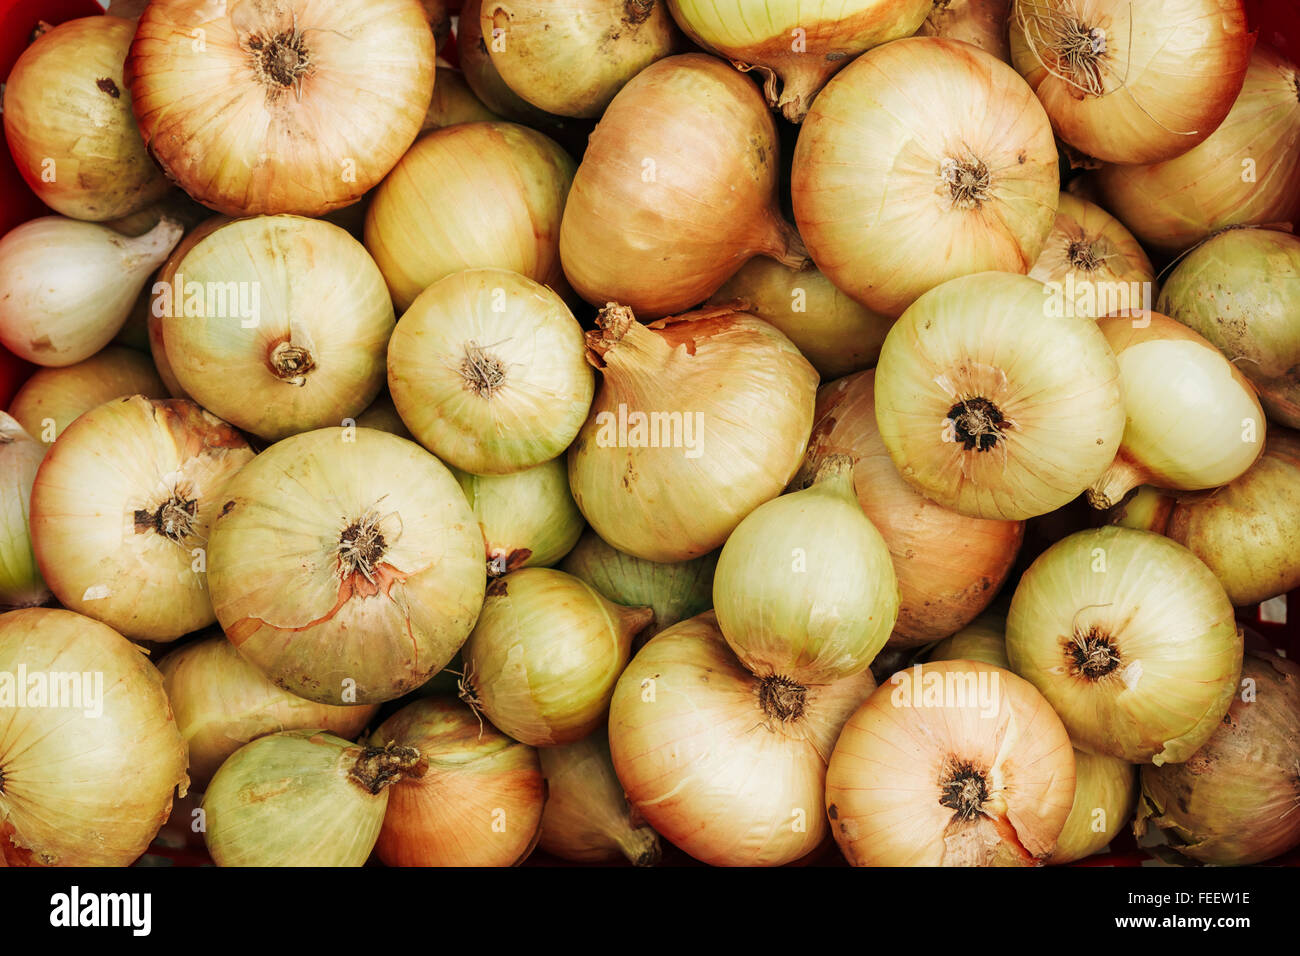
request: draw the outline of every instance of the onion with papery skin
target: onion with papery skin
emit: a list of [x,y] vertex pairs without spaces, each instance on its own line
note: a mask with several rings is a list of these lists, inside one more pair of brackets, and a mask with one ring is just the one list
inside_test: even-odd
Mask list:
[[1241,90],[1254,40],[1242,0],[1163,0],[1158,4],[1135,4],[1128,0],[1016,0],[1009,20],[1012,61],[1038,95],[1062,140],[1089,156],[1110,163],[1135,164],[1162,162],[1184,153],[1209,137],[1224,119]]
[[6,293],[0,300],[0,344],[16,355],[41,366],[62,367],[87,359],[108,344],[123,326],[149,276],[165,259],[182,236],[179,223],[163,219],[152,231],[135,239],[127,238],[104,226],[49,215],[24,223],[0,238],[0,286]]
[[1175,494],[1143,485],[1106,512],[1106,523],[1165,535],[1175,502]]
[[371,736],[372,746],[396,745],[416,748],[428,765],[424,775],[408,779],[393,787],[376,847],[378,857],[388,866],[510,866],[520,864],[536,846],[547,790],[536,749],[513,740],[480,719],[461,701],[434,697],[413,702],[386,720]]
[[184,645],[166,654],[158,663],[166,692],[188,751],[191,786],[202,791],[223,762],[243,745],[262,736],[287,730],[322,729],[346,739],[355,739],[378,710],[378,705],[332,706],[308,701],[278,688],[239,654],[226,637],[219,632]]
[[566,276],[580,296],[598,307],[615,300],[646,318],[657,318],[692,308],[710,296],[751,257],[762,254],[797,268],[806,260],[802,242],[777,208],[778,144],[774,123],[752,83],[716,59],[700,54],[685,54],[656,62],[637,75],[615,96],[592,135],[575,176],[560,230],[560,251]]
[[1210,865],[1246,865],[1262,862],[1300,845],[1300,684],[1300,666],[1277,655],[1247,653],[1242,670],[1242,689],[1209,740],[1182,765],[1142,768],[1141,776],[1142,795],[1134,829],[1140,837],[1151,824],[1161,829],[1178,852]]
[[1040,689],[1061,716],[1077,748],[1138,763],[1181,763],[1206,741],[1229,707],[1240,673],[1243,639],[1234,622],[1232,605],[1210,570],[1188,550],[1160,535],[1125,528],[1109,527],[1075,533],[1047,550],[1025,573],[1012,598],[1007,627],[1007,650],[1013,669]]
[[501,475],[522,471],[562,455],[584,424],[595,391],[594,374],[586,361],[582,328],[559,295],[530,278],[503,269],[472,269],[446,277],[426,289],[407,310],[388,344],[388,386],[396,408],[415,438],[446,462],[471,473]]
[[559,258],[559,227],[575,169],[573,161],[558,145],[541,133],[509,123],[465,123],[437,130],[423,137],[404,157],[376,191],[366,214],[365,244],[383,274],[398,310],[405,311],[423,290],[451,274],[475,268],[510,269],[562,293],[567,289]]
[[135,114],[147,146],[171,178],[198,201],[231,216],[290,213],[313,217],[353,203],[385,176],[415,139],[430,101],[434,82],[435,44],[424,10],[416,0],[232,0],[215,5],[205,0],[152,0],[140,20],[126,65]]
[[[167,356],[163,322],[163,314],[171,309],[162,307],[164,303],[160,301],[155,309],[155,300],[161,300],[162,295],[169,294],[173,306],[176,298],[175,286],[178,269],[188,252],[206,237],[233,220],[224,216],[212,216],[205,220],[187,233],[175,247],[155,276],[155,280],[149,288],[146,309],[146,317],[149,346],[155,367],[170,395],[175,398],[189,398],[172,370]],[[206,289],[203,301],[206,307]]]
[[932,662],[948,660],[968,660],[979,661],[1009,670],[1010,665],[1005,648],[1006,618],[992,611],[981,615],[961,630],[935,645],[929,652],[927,659]]
[[212,624],[215,618],[208,590],[206,547],[210,530],[232,478],[255,456],[240,432],[196,405],[182,400],[157,401],[134,396],[113,400],[80,416],[49,450],[34,483],[31,501],[31,525],[34,551],[48,585],[63,606],[106,623],[129,638],[165,642]]
[[776,675],[802,685],[831,683],[864,670],[885,644],[898,616],[899,590],[887,544],[860,507],[853,480],[854,459],[847,455],[830,455],[820,464],[809,487],[766,501],[742,520],[722,548],[714,579],[714,606],[719,628],[741,662],[759,678]]
[[440,65],[436,70],[436,79],[433,97],[421,128],[421,133],[460,123],[502,121],[502,117],[483,104],[474,93],[460,71]]
[[754,508],[779,494],[796,471],[807,443],[815,400],[817,374],[784,335],[767,323],[724,306],[663,320],[648,327],[638,324],[631,310],[611,305],[596,318],[601,331],[587,333],[589,356],[604,378],[588,419],[569,452],[570,486],[579,508],[597,533],[616,549],[650,561],[671,562],[696,558],[721,546],[733,529]]
[[28,607],[45,603],[52,594],[42,578],[32,547],[29,523],[29,508],[32,485],[46,451],[45,446],[28,433],[15,418],[0,411],[0,608]]
[[986,273],[952,280],[922,296],[893,327],[883,347],[875,381],[876,413],[881,436],[902,476],[915,487],[944,506],[975,517],[1017,520],[1044,514],[1065,505],[1097,479],[1116,455],[1125,426],[1119,367],[1099,327],[1066,314],[1047,287],[1029,278],[997,273]]
[[1008,29],[1013,0],[933,0],[932,10],[916,35],[925,36],[938,36],[971,43],[1003,61],[1010,63],[1011,57]]
[[1155,308],[1199,333],[1222,351],[1254,386],[1269,418],[1291,428],[1300,428],[1300,238],[1287,233],[1263,229],[1233,229],[1209,239],[1182,258],[1164,283]]
[[393,784],[424,774],[425,762],[419,751],[409,747],[382,748],[355,744],[323,731],[308,729],[288,731],[261,737],[245,745],[223,763],[203,796],[206,847],[219,867],[360,867],[366,862],[378,838]]
[[1210,342],[1181,324],[1158,313],[1144,311],[1101,319],[1098,324],[1119,362],[1127,420],[1123,440],[1113,463],[1088,489],[1088,502],[1096,509],[1111,508],[1140,483],[1178,490],[1199,490],[1225,485],[1244,473],[1262,455],[1266,430],[1264,413],[1249,381]]
[[650,607],[627,608],[610,602],[584,582],[560,571],[543,568],[526,568],[497,579],[490,584],[476,626],[463,647],[465,671],[461,696],[509,736],[536,747],[569,744],[586,736],[602,723],[613,689],[628,659],[633,637],[654,619]]
[[876,686],[868,670],[832,684],[804,686],[776,676],[760,679],[743,667],[727,645],[710,611],[657,634],[635,657],[620,678],[611,703],[608,734],[613,764],[632,808],[664,838],[705,864],[737,866],[778,866],[804,857],[821,844],[828,830],[822,807],[827,762],[844,722]]
[[1064,726],[1040,693],[1010,671],[976,661],[947,661],[922,665],[894,674],[848,719],[834,749],[827,772],[825,802],[833,836],[853,866],[1014,866],[1041,863],[1052,850],[1068,816],[1075,789],[1074,757]]
[[1051,231],[1059,193],[1058,156],[1046,113],[1015,71],[989,54],[958,41],[923,36],[899,41],[864,54],[831,82],[815,104],[801,130],[794,156],[791,185],[795,218],[810,255],[828,279],[858,301],[884,315],[898,316],[925,291],[955,277],[988,270],[1025,273],[1034,265]]
[[553,127],[564,123],[564,118],[549,114],[526,101],[508,86],[493,63],[480,27],[482,0],[465,0],[458,20],[457,47],[459,63],[468,84],[479,100],[491,110],[508,120],[534,126]]
[[0,694],[0,866],[127,866],[141,856],[169,816],[175,791],[183,796],[186,789],[186,753],[158,673],[142,652],[107,626],[66,610],[34,608],[0,614]]
[[991,603],[1013,565],[1024,535],[1024,522],[973,518],[943,507],[913,489],[899,474],[880,435],[876,420],[875,369],[834,381],[819,390],[814,425],[806,458],[794,483],[802,484],[829,454],[848,454],[854,458],[854,482],[861,507],[889,547],[900,590],[900,608],[889,646],[913,647],[946,637],[968,624]]
[[136,24],[116,16],[92,16],[65,22],[39,35],[17,60],[5,83],[3,109],[5,135],[19,173],[39,199],[58,213],[80,220],[105,221],[128,215],[159,199],[171,187],[166,178],[149,156],[132,112],[131,97],[123,79],[123,66]]
[[469,633],[482,602],[485,584],[482,537],[460,487],[445,466],[417,444],[374,429],[344,427],[315,430],[277,442],[248,464],[226,488],[208,546],[209,585],[216,614],[228,638],[280,688],[321,703],[374,703],[397,698],[421,685],[451,660]]
[[163,399],[169,396],[149,357],[129,348],[107,347],[89,358],[70,366],[52,369],[40,369],[28,380],[13,398],[9,411],[30,435],[47,444],[52,443],[81,414],[113,399],[138,394],[151,399]]

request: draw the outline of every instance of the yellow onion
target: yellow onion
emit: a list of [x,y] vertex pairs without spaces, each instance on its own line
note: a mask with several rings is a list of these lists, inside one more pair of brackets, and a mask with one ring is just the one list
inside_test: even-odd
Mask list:
[[732,62],[741,71],[755,70],[763,78],[767,105],[780,109],[788,121],[801,123],[814,97],[848,59],[872,47],[914,33],[928,14],[931,0],[802,0],[772,0],[668,0],[673,16],[692,40]]
[[1105,318],[1098,323],[1118,361],[1124,393],[1123,402],[1127,419],[1122,443],[1112,464],[1087,490],[1093,508],[1104,509],[1114,506],[1132,489],[1143,483],[1176,490],[1200,490],[1224,485],[1244,473],[1262,454],[1266,428],[1265,416],[1253,388],[1239,370],[1206,339],[1165,315],[1146,311]]
[[973,518],[945,508],[914,490],[898,472],[876,426],[875,369],[834,381],[819,390],[813,430],[796,484],[808,478],[831,454],[848,454],[854,458],[853,478],[860,506],[889,547],[900,590],[899,614],[888,644],[893,647],[913,647],[949,636],[971,622],[993,599],[1011,569],[1024,536],[1024,522]]
[[[149,347],[155,367],[169,394],[175,398],[189,398],[176,377],[167,358],[163,319],[166,312],[171,311],[176,299],[175,280],[178,269],[185,257],[198,243],[221,227],[233,221],[228,217],[218,215],[209,217],[187,232],[174,248],[154,277],[154,282],[146,289],[148,299],[145,310]],[[171,298],[167,303],[160,302],[157,309],[153,304],[165,294]],[[204,305],[206,308],[206,290],[204,290]]]
[[1126,225],[1146,247],[1164,252],[1180,251],[1226,226],[1242,224],[1266,224],[1294,220],[1300,213],[1300,72],[1294,63],[1261,44],[1254,49],[1242,91],[1225,119],[1208,139],[1174,159],[1148,165],[1130,166],[1105,165],[1093,175],[1100,202]]
[[150,400],[138,395],[111,401],[80,416],[49,450],[34,482],[31,501],[32,544],[46,582],[64,607],[106,623],[129,638],[166,642],[211,624],[215,619],[208,589],[208,531],[224,501],[229,482],[255,455],[237,430],[192,403],[181,400]]
[[569,452],[570,485],[580,510],[597,533],[616,549],[650,561],[671,562],[696,558],[721,546],[736,525],[754,508],[780,493],[796,470],[806,447],[815,401],[817,374],[784,335],[767,323],[724,306],[640,326],[631,310],[611,305],[596,318],[601,331],[587,333],[589,356],[604,377],[590,415]]
[[828,829],[822,806],[827,762],[845,720],[876,687],[868,670],[828,685],[804,686],[776,676],[758,678],[741,664],[724,640],[710,611],[661,632],[639,651],[620,678],[611,703],[608,733],[613,764],[631,807],[664,838],[705,864],[736,866],[778,866],[804,857],[822,844]]
[[1052,228],[1059,188],[1058,159],[1050,125],[1041,105],[1010,66],[963,42],[922,36],[892,43],[864,54],[835,78],[818,98],[800,132],[794,156],[791,184],[795,221],[813,259],[828,279],[859,302],[887,316],[897,316],[924,292],[952,278],[988,270],[1026,273],[1040,254]]
[[24,223],[0,238],[0,287],[6,291],[0,302],[0,344],[16,355],[36,364],[53,367],[67,366],[87,359],[108,344],[123,326],[149,276],[164,261],[181,236],[181,225],[166,219],[139,238],[126,238],[104,226],[50,215]]
[[479,100],[490,110],[511,121],[537,126],[553,127],[563,123],[563,118],[552,115],[526,101],[510,88],[502,78],[493,62],[480,27],[482,0],[464,0],[459,17],[456,44],[460,65],[469,86]]
[[1006,621],[1005,616],[992,612],[987,612],[959,631],[935,645],[930,651],[927,659],[932,662],[948,660],[965,660],[978,661],[1010,670],[1010,663],[1007,657],[1005,639]]
[[1181,155],[1209,137],[1225,118],[1242,87],[1254,41],[1242,0],[1163,0],[1158,4],[1135,4],[1127,0],[1015,0],[1010,21],[1011,60],[1036,92],[1062,139],[1087,155],[1109,163],[1135,164],[1160,162]]
[[554,746],[573,742],[586,736],[602,723],[613,689],[628,659],[633,637],[654,619],[650,607],[629,608],[614,604],[576,577],[548,568],[526,568],[497,579],[490,583],[479,619],[462,652],[466,668],[462,697],[510,737],[533,746]]
[[388,386],[396,408],[415,438],[446,462],[471,473],[500,475],[521,471],[558,457],[572,442],[587,416],[595,389],[594,374],[586,361],[582,328],[557,293],[526,276],[502,269],[472,269],[443,278],[421,293],[402,318],[388,345]]
[[1233,621],[1233,607],[1212,572],[1190,551],[1160,535],[1119,527],[1108,527],[1075,533],[1048,549],[1026,571],[1013,596],[1008,617],[1007,652],[1013,669],[1040,689],[1061,716],[1077,748],[1138,763],[1181,763],[1206,741],[1228,708],[1240,674],[1243,640]]
[[363,412],[384,385],[386,347],[396,319],[382,276],[362,245],[336,225],[294,216],[261,216],[221,225],[184,253],[166,282],[155,283],[151,310],[159,322],[168,365],[180,388],[197,402],[238,427],[271,441],[340,421]]
[[567,468],[563,458],[558,458],[510,475],[477,476],[452,468],[477,519],[484,539],[488,577],[497,577],[523,567],[548,566],[558,563],[573,547],[584,529],[584,521],[573,500],[568,484]]
[[142,652],[109,627],[67,610],[33,608],[0,615],[0,866],[127,866],[142,855],[171,812],[174,791],[184,796],[186,789],[186,752],[159,675]]
[[658,862],[661,852],[658,836],[651,827],[633,822],[622,786],[614,772],[606,730],[600,728],[584,739],[567,745],[542,748],[539,753],[547,794],[539,846],[546,852],[563,859],[583,863],[597,863],[625,859],[637,866],[651,866]]
[[1029,271],[1029,276],[1049,286],[1070,315],[1095,319],[1118,312],[1152,307],[1155,274],[1146,253],[1120,222],[1095,204],[1062,191],[1059,198],[1055,223],[1042,253]]
[[459,123],[489,121],[498,121],[503,118],[483,104],[474,93],[459,70],[440,65],[436,69],[436,76],[433,97],[421,128],[421,133]]
[[1134,828],[1140,837],[1150,825],[1163,830],[1174,848],[1191,859],[1214,865],[1246,865],[1262,862],[1300,845],[1300,814],[1297,810],[1297,743],[1300,738],[1300,666],[1280,656],[1246,653],[1240,692],[1208,741],[1185,764],[1141,769],[1142,795]]
[[378,837],[393,784],[423,774],[426,762],[418,751],[407,746],[383,748],[357,745],[321,730],[303,729],[265,735],[243,746],[223,763],[203,796],[205,845],[218,867],[360,867],[367,861]]
[[5,83],[3,109],[5,135],[17,168],[34,193],[54,211],[78,220],[105,221],[128,215],[158,200],[171,186],[149,156],[132,112],[131,96],[123,79],[123,66],[136,24],[119,16],[92,16],[65,22],[41,34],[19,57]]
[[38,370],[19,390],[12,400],[9,411],[30,435],[49,445],[81,414],[113,399],[138,394],[151,399],[163,399],[169,395],[149,358],[134,349],[113,346],[105,348],[91,357],[69,366]]
[[1005,62],[1011,62],[1008,28],[1013,0],[933,0],[932,9],[918,32],[922,36],[938,36],[971,43]]
[[1253,384],[1270,419],[1291,428],[1300,428],[1300,238],[1288,233],[1262,229],[1231,229],[1208,240],[1183,257],[1164,283],[1155,308],[1194,330],[1220,349]]
[[953,280],[925,294],[903,315],[886,338],[875,380],[876,412],[881,436],[903,478],[942,505],[975,517],[1017,520],[1049,513],[1075,498],[1100,476],[1117,453],[1124,428],[1124,407],[1120,387],[1120,370],[1103,333],[1093,322],[1080,322],[1054,306],[1050,288],[1028,278],[998,273],[986,273]]
[[419,686],[449,662],[469,634],[481,604],[485,583],[482,537],[460,487],[444,465],[415,443],[369,428],[342,427],[315,430],[277,442],[242,469],[222,494],[220,513],[211,532],[208,557],[212,603],[223,629],[242,654],[282,689],[321,703],[374,703],[397,698]]
[[762,504],[741,521],[722,548],[714,580],[714,606],[720,631],[739,660],[759,678],[776,675],[804,685],[830,683],[864,670],[885,645],[899,612],[899,588],[886,542],[860,507],[853,479],[854,460],[848,455],[831,455],[821,463],[810,486]]
[[0,538],[0,608],[27,607],[45,603],[52,594],[42,578],[32,547],[29,523],[29,508],[32,485],[46,451],[45,446],[29,434],[16,419],[0,411]]
[[[1144,485],[1136,489],[1106,513],[1106,523],[1133,529],[1165,534],[1175,501],[1175,494]],[[1275,437],[1270,433],[1270,441]]]
[[825,381],[869,367],[876,362],[881,346],[893,320],[862,306],[836,287],[808,260],[802,268],[795,268],[766,257],[754,257],[724,283],[708,301],[708,305],[722,305],[739,301],[745,302],[747,311],[772,324],[789,337]]
[[479,9],[480,29],[493,65],[504,82],[525,101],[551,114],[572,117],[598,118],[624,83],[655,61],[671,54],[677,38],[670,13],[656,0],[519,0],[485,0]]
[[146,144],[170,177],[198,201],[231,216],[290,213],[313,217],[353,203],[385,176],[415,139],[429,104],[434,81],[435,41],[418,0],[275,0],[213,4],[205,0],[152,0],[140,19],[126,65],[135,114]]
[[917,665],[893,675],[848,720],[836,744],[827,770],[825,802],[833,836],[853,866],[1011,866],[1039,864],[1050,854],[1068,816],[1075,789],[1074,757],[1064,726],[1040,693],[1010,671],[980,662],[964,660]]
[[474,268],[498,268],[513,271],[562,292],[566,289],[558,249],[561,218],[574,171],[574,162],[557,144],[542,134],[511,123],[462,123],[431,132],[411,148],[376,191],[366,213],[365,244],[383,274],[397,308],[404,312],[424,289],[451,274]]
[[642,71],[617,94],[591,135],[566,206],[560,232],[560,250],[566,276],[578,294],[597,307],[615,300],[649,319],[690,309],[710,296],[749,259],[760,253],[797,268],[805,259],[802,242],[777,209],[778,145],[774,123],[753,84],[718,60],[702,54],[685,54],[656,62]]
[[243,745],[262,736],[286,730],[322,729],[349,740],[357,737],[377,711],[379,705],[333,706],[308,701],[280,689],[244,658],[219,631],[172,650],[157,664],[177,723],[188,750],[191,784],[202,791],[223,762]]
[[[364,412],[357,416],[353,424],[360,427],[370,428],[386,432],[414,442],[413,437],[401,419],[391,398],[385,389]],[[345,420],[344,425],[349,424]]]
[[547,793],[537,749],[513,740],[479,719],[464,703],[449,698],[427,698],[408,705],[386,720],[371,736],[372,746],[395,745],[416,748],[428,765],[422,777],[405,779],[392,789],[376,847],[377,857],[389,866],[513,866],[525,860],[536,844]]

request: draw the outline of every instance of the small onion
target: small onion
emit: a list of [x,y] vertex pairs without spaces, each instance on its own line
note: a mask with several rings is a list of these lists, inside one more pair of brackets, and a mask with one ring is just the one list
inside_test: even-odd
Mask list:
[[394,745],[417,749],[428,766],[423,776],[405,779],[390,791],[389,801],[376,846],[377,857],[389,866],[512,866],[524,861],[536,844],[547,793],[537,749],[515,741],[476,717],[469,707],[454,699],[428,698],[407,705],[383,723],[370,738],[375,747]]
[[46,452],[45,446],[28,433],[15,418],[0,411],[0,608],[28,607],[45,603],[52,594],[42,578],[32,547],[29,523],[29,510],[32,485]]
[[[1134,491],[1106,513],[1106,523],[1133,529],[1165,534],[1175,501],[1175,494],[1144,485]],[[1269,442],[1276,436],[1270,433]]]
[[503,118],[483,104],[474,93],[460,71],[440,65],[436,70],[436,79],[433,96],[420,133],[460,123],[499,121]]
[[376,429],[411,441],[415,440],[401,419],[391,398],[385,389],[369,407],[354,420],[355,426]]
[[52,369],[39,369],[14,396],[9,411],[29,434],[50,445],[79,415],[113,399],[138,394],[151,399],[163,399],[169,396],[149,357],[129,348],[107,347],[89,358],[69,366]]
[[938,36],[971,43],[1005,62],[1011,63],[1011,53],[1008,32],[1012,0],[933,0],[932,10],[918,32],[922,36]]
[[460,65],[466,81],[478,99],[490,110],[509,120],[534,126],[553,127],[563,123],[563,118],[551,115],[520,97],[502,78],[493,62],[480,27],[482,0],[464,0],[459,17],[456,42]]
[[723,306],[642,326],[630,310],[611,305],[596,318],[601,331],[587,334],[589,358],[601,371],[603,379],[588,419],[569,452],[570,485],[579,508],[597,533],[616,549],[651,561],[672,562],[698,557],[719,547],[749,511],[780,493],[795,472],[806,447],[815,401],[816,373],[785,336],[765,322]]
[[1210,570],[1188,550],[1159,535],[1125,528],[1109,527],[1076,533],[1048,549],[1025,573],[1012,599],[1007,626],[1007,650],[1013,670],[1036,685],[1058,711],[1078,748],[1138,763],[1181,763],[1206,741],[1229,707],[1240,673],[1243,639],[1234,623],[1232,605]]
[[1007,657],[1005,636],[1006,620],[1004,616],[993,612],[988,612],[977,617],[972,623],[935,645],[930,651],[927,659],[932,662],[948,660],[967,660],[978,661],[1009,670],[1010,663]]

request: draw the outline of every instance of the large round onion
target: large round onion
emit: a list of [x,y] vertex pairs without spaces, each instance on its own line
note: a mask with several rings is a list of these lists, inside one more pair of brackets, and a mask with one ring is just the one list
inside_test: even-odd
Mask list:
[[640,326],[630,310],[611,306],[596,319],[602,331],[587,333],[589,356],[604,376],[589,417],[569,453],[570,485],[578,506],[597,533],[618,550],[653,561],[672,562],[698,557],[719,547],[744,516],[787,486],[805,450],[815,402],[816,373],[785,336],[764,321],[721,307]]
[[813,106],[801,130],[795,152],[791,185],[796,223],[815,263],[835,285],[875,311],[896,317],[922,293],[953,277],[989,270],[1026,273],[1042,251],[1052,227],[1059,188],[1058,160],[1050,124],[1037,99],[1011,67],[966,43],[924,36],[888,44],[864,54],[831,82]]
[[312,217],[353,203],[385,176],[415,139],[430,101],[434,79],[435,42],[418,0],[278,0],[211,3],[206,0],[152,0],[141,17],[127,62],[134,111],[146,143],[171,178],[201,202],[229,215],[294,213]]
[[1008,27],[1013,0],[933,0],[932,9],[918,32],[922,36],[938,36],[970,43],[1006,62],[1011,61]]
[[42,577],[32,547],[29,522],[29,510],[32,485],[46,451],[45,446],[26,431],[15,418],[0,411],[0,538],[0,608],[27,607],[42,604],[52,596]]
[[834,748],[827,773],[825,801],[833,835],[850,863],[856,866],[982,866],[1029,865],[1043,861],[1052,850],[1068,816],[1075,789],[1074,753],[1062,722],[1032,685],[1004,669],[977,661],[947,661],[916,666],[893,675],[849,718]]
[[764,254],[796,267],[804,261],[802,242],[777,210],[778,145],[774,123],[752,83],[713,57],[688,53],[654,63],[636,76],[612,101],[592,135],[574,178],[560,233],[560,250],[567,278],[582,297],[598,307],[615,300],[649,319],[684,311],[703,301],[752,256]]
[[146,849],[171,812],[174,790],[184,795],[186,787],[186,752],[158,673],[141,651],[107,626],[66,610],[33,608],[0,615],[0,811],[0,866],[125,866],[135,861]]
[[462,492],[448,469],[417,444],[373,429],[342,427],[316,430],[278,442],[246,466],[225,490],[209,544],[209,583],[217,619],[239,651],[281,688],[320,703],[374,703],[396,698],[420,685],[449,662],[468,635],[480,607],[485,586],[482,537]]
[[1013,669],[1039,688],[1059,713],[1078,748],[1110,755],[1135,763],[1178,763],[1187,759],[1210,736],[1228,708],[1240,673],[1243,640],[1234,623],[1232,605],[1210,570],[1188,550],[1159,535],[1117,526],[1075,533],[1047,550],[1025,573],[1013,597],[1007,626],[1007,651]]
[[113,399],[138,394],[151,399],[165,399],[168,393],[148,356],[129,348],[113,346],[105,348],[88,359],[62,368],[40,369],[28,380],[13,398],[9,412],[31,435],[49,445],[81,414]]
[[745,668],[728,647],[710,611],[659,633],[636,655],[619,680],[610,707],[609,742],[614,766],[631,806],[665,838],[699,860],[718,866],[781,865],[805,856],[821,844],[828,830],[822,807],[827,761],[845,720],[876,686],[868,670],[830,685],[803,686],[776,676],[759,678]]

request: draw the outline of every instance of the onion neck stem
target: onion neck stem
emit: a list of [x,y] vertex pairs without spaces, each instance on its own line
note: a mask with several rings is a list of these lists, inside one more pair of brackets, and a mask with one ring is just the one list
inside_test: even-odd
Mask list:
[[811,263],[806,247],[796,228],[782,217],[774,209],[768,208],[766,217],[765,238],[757,251],[796,271],[806,269]]
[[648,827],[631,828],[629,822],[629,827],[613,835],[613,839],[623,854],[634,866],[647,867],[656,865],[661,857],[661,848],[658,836],[654,830]]
[[1102,476],[1087,490],[1087,498],[1092,508],[1098,510],[1107,510],[1119,504],[1129,492],[1146,482],[1148,475],[1134,463],[1122,458],[1117,458]]
[[348,771],[349,778],[372,795],[377,795],[386,788],[409,777],[417,778],[423,776],[427,769],[427,761],[416,748],[389,743],[385,748],[367,747],[361,749],[354,764]]
[[590,364],[601,369],[611,366],[627,369],[642,366],[656,368],[669,362],[673,349],[661,336],[638,322],[631,308],[611,302],[599,311],[596,321],[599,330],[586,333],[587,357]]

